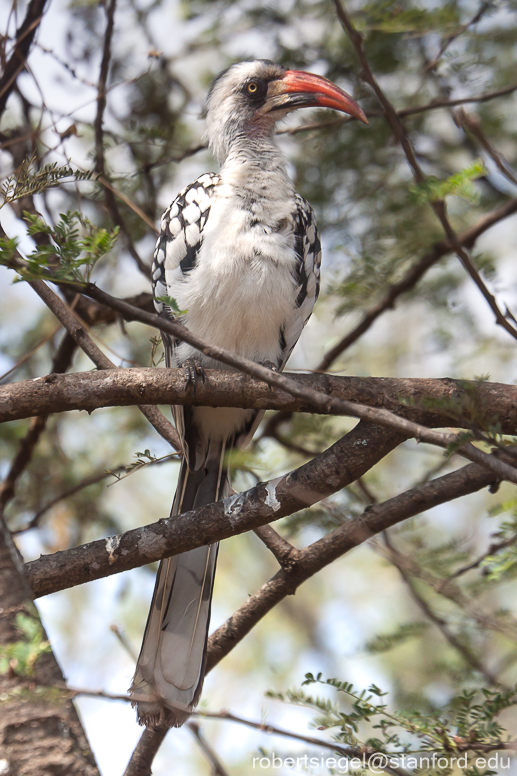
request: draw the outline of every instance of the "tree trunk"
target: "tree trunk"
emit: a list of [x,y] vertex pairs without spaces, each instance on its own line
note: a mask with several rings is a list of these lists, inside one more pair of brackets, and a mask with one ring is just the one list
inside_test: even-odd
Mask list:
[[49,644],[33,601],[31,591],[23,572],[23,564],[3,519],[0,514],[0,773],[12,776],[101,776],[72,700],[54,686],[64,684],[64,677]]

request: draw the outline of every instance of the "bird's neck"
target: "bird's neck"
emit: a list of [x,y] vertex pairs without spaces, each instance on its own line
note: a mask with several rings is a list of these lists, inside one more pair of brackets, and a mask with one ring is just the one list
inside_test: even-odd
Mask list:
[[287,172],[287,163],[271,136],[262,134],[252,135],[247,134],[242,137],[235,138],[221,169],[221,178],[223,183],[231,187],[236,195],[245,198],[259,199],[264,198],[270,201],[289,200],[294,200],[294,186]]

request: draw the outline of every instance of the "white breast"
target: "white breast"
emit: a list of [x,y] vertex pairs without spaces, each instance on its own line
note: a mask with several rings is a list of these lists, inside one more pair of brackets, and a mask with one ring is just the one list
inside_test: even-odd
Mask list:
[[[281,331],[292,318],[298,289],[293,270],[295,266],[293,204],[288,200],[283,204],[265,199],[247,207],[241,198],[234,195],[232,186],[222,184],[211,206],[209,219],[203,231],[203,241],[193,269],[184,275],[178,270],[171,272],[167,278],[168,293],[176,299],[181,310],[186,310],[185,323],[191,331],[212,344],[220,346],[242,356],[253,360],[278,362],[281,355]],[[195,353],[184,343],[178,347],[177,356],[180,362]],[[215,367],[216,363],[203,357],[205,365]]]

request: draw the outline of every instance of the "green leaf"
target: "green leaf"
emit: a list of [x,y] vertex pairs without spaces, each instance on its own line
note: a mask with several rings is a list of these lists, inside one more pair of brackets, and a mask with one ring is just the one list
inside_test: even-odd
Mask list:
[[188,310],[180,310],[180,309],[175,299],[169,296],[161,296],[159,297],[154,297],[155,300],[162,303],[167,306],[175,313],[180,316],[186,314]]
[[365,647],[366,651],[372,654],[377,654],[389,651],[395,647],[407,642],[409,639],[421,636],[428,628],[430,624],[423,622],[415,622],[413,623],[407,623],[400,625],[398,629],[389,634],[381,634],[368,641]]
[[487,175],[487,170],[482,160],[478,159],[468,167],[444,180],[429,176],[424,183],[416,185],[410,187],[410,192],[414,200],[419,204],[421,204],[443,200],[448,196],[453,195],[466,199],[475,204],[479,199],[479,195],[472,183],[477,179]]
[[60,166],[55,162],[44,165],[38,169],[35,164],[36,153],[30,158],[26,158],[22,163],[17,173],[8,177],[0,188],[0,195],[3,200],[0,204],[0,208],[6,204],[14,202],[24,197],[36,194],[67,181],[80,181],[91,180],[93,175],[92,171],[82,171],[67,165]]
[[[61,212],[59,221],[54,226],[48,225],[41,216],[24,211],[24,218],[28,225],[28,234],[32,237],[43,234],[49,238],[50,244],[39,245],[27,256],[25,268],[17,268],[19,280],[30,281],[48,278],[48,269],[51,265],[53,277],[62,281],[89,282],[92,273],[99,260],[112,251],[118,236],[119,228],[115,227],[111,232],[103,228],[99,228],[83,215],[76,211]],[[16,241],[2,239],[0,243],[0,263],[9,267],[16,250]]]

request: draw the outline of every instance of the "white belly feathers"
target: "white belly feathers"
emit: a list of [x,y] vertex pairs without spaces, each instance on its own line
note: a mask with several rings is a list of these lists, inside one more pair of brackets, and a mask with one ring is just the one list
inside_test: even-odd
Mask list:
[[[294,249],[294,226],[291,209],[269,215],[270,227],[257,220],[252,210],[237,206],[236,197],[225,197],[223,185],[211,207],[210,216],[203,232],[203,241],[193,268],[185,274],[178,268],[165,274],[169,295],[175,298],[179,308],[186,311],[184,322],[191,331],[211,344],[218,345],[250,360],[279,362],[282,353],[281,332],[293,317],[298,288],[293,271],[296,261]],[[213,369],[224,367],[182,343],[177,350],[177,358],[180,363],[191,355]]]

